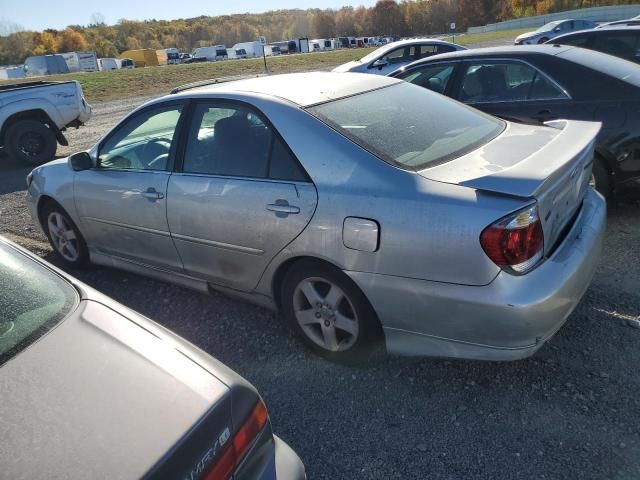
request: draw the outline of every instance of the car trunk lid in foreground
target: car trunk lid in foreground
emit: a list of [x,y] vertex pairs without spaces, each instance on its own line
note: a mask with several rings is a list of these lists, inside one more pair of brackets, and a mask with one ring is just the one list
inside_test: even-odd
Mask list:
[[455,184],[487,192],[536,200],[544,233],[544,249],[547,254],[555,247],[568,223],[572,220],[580,207],[591,176],[595,139],[600,129],[600,123],[561,120],[547,123],[550,126],[536,126],[508,123],[505,131],[485,146],[455,160],[418,172],[424,177],[436,181]]
[[[0,416],[3,421],[3,436],[6,440],[0,450],[4,474],[12,478],[62,477],[67,478],[94,478],[103,477],[138,478],[153,471],[154,466],[168,461],[184,464],[180,470],[186,477],[202,459],[202,453],[233,432],[230,388],[214,375],[163,339],[98,302],[84,299],[72,315],[30,347],[2,366]],[[172,458],[172,452],[188,433],[191,437],[205,423],[209,434],[200,448],[192,445],[191,457]],[[215,459],[218,451],[213,448],[209,460]]]

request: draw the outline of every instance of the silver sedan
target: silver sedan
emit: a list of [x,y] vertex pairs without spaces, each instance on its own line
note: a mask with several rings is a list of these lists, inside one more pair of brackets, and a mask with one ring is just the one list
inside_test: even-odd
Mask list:
[[91,150],[37,168],[28,176],[28,196],[33,216],[60,255],[73,267],[91,263],[116,267],[202,290],[218,289],[278,310],[303,341],[318,353],[340,361],[366,355],[379,344],[394,353],[511,361],[531,355],[561,327],[588,287],[596,265],[605,226],[605,200],[589,186],[597,124],[562,120],[541,127],[503,121],[411,84],[385,77],[357,74],[316,73],[271,76],[183,89],[144,105],[125,118]]

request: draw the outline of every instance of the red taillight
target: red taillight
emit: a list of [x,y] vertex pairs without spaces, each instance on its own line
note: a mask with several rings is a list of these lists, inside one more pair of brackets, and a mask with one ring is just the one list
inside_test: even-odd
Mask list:
[[518,274],[526,273],[534,267],[543,256],[544,244],[544,235],[536,204],[504,218],[484,229],[480,237],[480,242],[485,252],[494,263],[502,268],[509,269]]
[[250,415],[234,436],[232,442],[227,443],[226,448],[221,456],[212,468],[203,478],[206,480],[226,480],[230,478],[235,470],[240,464],[252,443],[265,426],[268,420],[268,413],[266,407],[260,399]]

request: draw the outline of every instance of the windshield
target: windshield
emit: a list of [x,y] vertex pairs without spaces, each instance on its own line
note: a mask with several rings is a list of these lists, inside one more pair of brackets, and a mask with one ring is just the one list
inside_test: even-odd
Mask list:
[[409,170],[419,170],[451,160],[482,146],[502,132],[506,125],[503,121],[423,88],[405,82],[312,107],[310,111],[326,123],[378,157],[390,163]]
[[395,47],[391,44],[381,47],[373,51],[359,60],[363,63],[368,63],[375,60],[376,59],[381,56],[392,48]]
[[553,30],[558,25],[563,22],[561,21],[555,21],[544,25],[535,31],[540,32],[544,32]]
[[69,314],[75,306],[78,300],[77,294],[73,287],[57,275],[42,265],[31,259],[6,243],[0,242],[0,365],[12,358]]

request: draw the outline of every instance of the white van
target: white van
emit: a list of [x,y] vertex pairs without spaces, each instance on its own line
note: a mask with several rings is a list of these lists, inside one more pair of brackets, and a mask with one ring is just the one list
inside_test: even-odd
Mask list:
[[100,71],[118,70],[120,67],[120,63],[119,65],[118,59],[112,58],[100,58],[99,60],[98,58],[98,63]]
[[[262,43],[258,41],[254,41],[250,42],[245,42],[239,43],[233,46],[233,50],[235,50],[237,58],[246,58],[259,57],[263,56],[263,49],[264,47]],[[244,57],[239,56],[238,53],[239,50],[244,50]]]
[[228,58],[228,54],[227,49],[224,45],[213,45],[215,46],[201,47],[195,49],[192,55],[193,58],[205,58],[209,61],[214,61],[223,60]]

